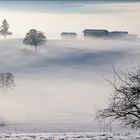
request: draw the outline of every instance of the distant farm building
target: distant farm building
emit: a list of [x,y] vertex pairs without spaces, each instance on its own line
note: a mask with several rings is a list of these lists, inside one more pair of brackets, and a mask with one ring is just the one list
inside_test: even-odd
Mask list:
[[61,35],[62,39],[76,39],[77,35],[77,33],[73,32],[62,32]]
[[85,37],[104,37],[108,35],[106,34],[110,33],[106,30],[102,29],[85,29],[83,32]]
[[136,38],[138,36],[136,35],[127,34],[129,33],[126,31],[113,31],[109,32],[108,30],[102,29],[86,29],[82,32],[84,33],[84,37],[93,38],[93,37],[104,38],[128,38],[128,37],[132,38]]
[[111,31],[113,32],[109,32],[107,36],[109,37],[116,38],[120,38],[127,37],[128,36],[128,32],[126,31]]

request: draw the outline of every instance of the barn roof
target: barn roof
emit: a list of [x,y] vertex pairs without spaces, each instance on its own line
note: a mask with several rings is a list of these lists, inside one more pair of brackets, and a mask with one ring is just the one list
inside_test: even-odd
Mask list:
[[77,33],[73,32],[62,32],[61,35],[77,35]]
[[104,29],[86,29],[82,32],[108,32],[108,30]]

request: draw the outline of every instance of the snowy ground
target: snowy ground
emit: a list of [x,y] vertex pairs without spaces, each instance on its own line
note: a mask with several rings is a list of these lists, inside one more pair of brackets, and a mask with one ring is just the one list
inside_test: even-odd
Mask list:
[[81,133],[29,133],[31,134],[27,133],[1,133],[0,135],[0,139],[3,140],[140,140],[140,133],[129,133],[131,132],[123,133],[112,133],[102,132],[100,133],[85,132]]

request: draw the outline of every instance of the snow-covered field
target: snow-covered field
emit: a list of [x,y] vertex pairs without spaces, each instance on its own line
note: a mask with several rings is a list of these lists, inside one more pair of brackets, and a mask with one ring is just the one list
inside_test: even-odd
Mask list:
[[116,132],[116,133],[103,132],[99,133],[89,132],[84,132],[82,133],[1,133],[0,135],[0,139],[3,140],[140,140],[140,133],[129,133],[131,132],[123,133]]

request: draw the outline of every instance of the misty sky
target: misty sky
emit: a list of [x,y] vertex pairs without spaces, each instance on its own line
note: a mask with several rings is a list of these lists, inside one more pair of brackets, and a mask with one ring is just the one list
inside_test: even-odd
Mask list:
[[45,32],[48,38],[59,38],[59,34],[63,31],[73,31],[77,32],[81,37],[82,31],[86,28],[105,28],[109,30],[126,30],[133,34],[140,34],[140,27],[139,29],[140,21],[140,3],[136,2],[132,3],[133,2],[117,3],[109,3],[103,2],[99,3],[95,2],[84,2],[80,1],[72,2],[71,1],[67,2],[59,1],[60,2],[44,1],[34,1],[36,2],[30,1],[29,2],[23,1],[19,2],[15,1],[0,1],[0,22],[5,18],[7,19],[13,32],[13,38],[17,38],[24,37],[25,34],[29,29],[34,28],[41,30]]

